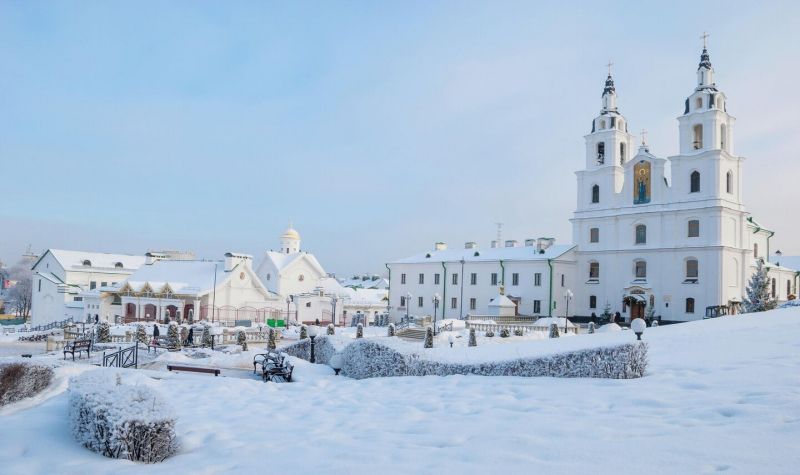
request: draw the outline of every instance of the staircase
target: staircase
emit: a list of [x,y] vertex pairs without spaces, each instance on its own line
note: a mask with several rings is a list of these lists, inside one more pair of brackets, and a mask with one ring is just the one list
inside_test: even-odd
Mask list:
[[420,328],[413,327],[411,328],[406,328],[397,332],[396,335],[402,338],[414,339],[423,340],[425,337],[425,328]]

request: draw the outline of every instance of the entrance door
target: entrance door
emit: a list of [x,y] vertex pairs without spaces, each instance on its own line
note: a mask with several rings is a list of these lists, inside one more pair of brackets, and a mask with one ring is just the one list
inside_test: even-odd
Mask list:
[[637,302],[637,303],[631,306],[631,321],[636,318],[644,318],[645,309],[645,305],[643,303]]

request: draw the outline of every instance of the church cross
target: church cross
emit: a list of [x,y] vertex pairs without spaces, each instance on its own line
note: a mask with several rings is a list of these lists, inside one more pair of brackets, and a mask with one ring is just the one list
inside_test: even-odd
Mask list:
[[704,44],[703,47],[705,49],[707,49],[706,40],[706,39],[711,36],[704,31],[703,35],[699,38],[703,39]]
[[645,137],[647,133],[647,132],[644,128],[641,133],[642,135],[642,145],[645,145]]
[[611,76],[611,66],[615,63],[612,63],[609,59],[608,65],[607,63],[608,71],[608,76]]

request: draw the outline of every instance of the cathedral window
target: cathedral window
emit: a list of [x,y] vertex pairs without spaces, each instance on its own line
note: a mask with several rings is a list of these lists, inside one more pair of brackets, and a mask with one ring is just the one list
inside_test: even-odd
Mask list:
[[646,225],[637,225],[635,228],[635,244],[646,244],[647,238],[647,232]]
[[589,278],[592,279],[599,279],[599,277],[600,267],[598,262],[591,262],[589,265]]
[[696,100],[696,103],[695,108],[697,109],[701,109],[703,104],[702,98],[698,97]]
[[640,260],[635,262],[635,273],[636,279],[645,279],[647,276],[647,266],[646,261]]
[[700,190],[700,173],[697,171],[693,171],[690,176],[690,192],[699,192]]
[[600,165],[604,164],[604,159],[605,151],[604,142],[601,142],[597,144],[597,164]]
[[590,231],[590,242],[593,243],[598,243],[599,241],[599,228],[591,228]]
[[733,179],[732,172],[728,170],[726,178],[726,189],[727,193],[732,194],[733,186]]
[[686,313],[694,313],[695,311],[695,302],[693,298],[687,298],[686,301]]
[[726,150],[726,142],[727,128],[725,124],[722,124],[720,130],[720,147],[722,150]]
[[753,247],[754,257],[754,258],[758,259],[758,245],[756,242]]
[[606,128],[606,123],[603,119],[600,123],[600,129],[602,130]]
[[694,259],[690,259],[686,261],[686,277],[692,279],[696,279],[698,276],[698,261]]
[[626,148],[625,143],[621,143],[620,146],[620,165],[624,165],[625,161],[625,154]]
[[599,203],[600,199],[599,195],[600,191],[599,185],[594,185],[592,188],[592,203]]
[[690,220],[688,223],[688,237],[699,237],[700,227],[699,220]]
[[703,148],[703,128],[702,124],[698,124],[693,127],[693,149],[698,150]]
[[776,288],[777,290],[776,279],[774,278],[772,278],[771,283],[771,297],[774,298],[776,297]]
[[597,300],[596,296],[590,296],[590,300],[589,305],[591,309],[593,309],[597,308]]

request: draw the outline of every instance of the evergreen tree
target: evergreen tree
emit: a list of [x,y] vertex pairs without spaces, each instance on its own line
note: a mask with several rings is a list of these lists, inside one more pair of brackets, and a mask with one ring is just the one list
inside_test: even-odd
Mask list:
[[502,338],[506,338],[510,337],[510,332],[508,328],[502,328],[500,332],[500,337]]
[[603,316],[605,320],[610,321],[611,315],[612,315],[611,308],[612,308],[610,303],[606,301],[603,312]]
[[111,340],[109,323],[103,320],[98,324],[96,334],[96,343],[109,343]]
[[524,333],[522,329],[515,329],[514,331],[514,335],[520,337],[521,337],[525,334]]
[[649,304],[646,310],[645,315],[645,321],[647,322],[651,322],[655,320],[655,309],[653,305]]
[[211,327],[208,325],[204,325],[203,328],[203,345],[209,347],[213,346],[213,336],[211,333]]
[[493,338],[495,335],[493,331],[491,330],[489,330],[485,332],[485,336],[488,338]]
[[549,329],[549,338],[559,338],[560,336],[559,330],[557,324],[555,323],[551,323]]
[[594,322],[590,322],[588,326],[588,333],[591,334],[595,333],[595,326]]
[[188,313],[188,317],[187,321],[189,325],[193,325],[194,323],[194,309],[190,309]]
[[164,316],[164,324],[169,325],[171,321],[169,313],[169,311],[167,311]]
[[774,309],[777,305],[777,301],[771,297],[771,287],[766,268],[764,268],[764,261],[761,257],[757,262],[757,267],[756,271],[750,279],[746,290],[747,296],[743,298],[744,313],[750,313],[761,312]]
[[268,335],[268,349],[271,350],[275,350],[276,348],[276,330],[273,328],[269,328]]
[[307,326],[305,325],[301,325],[300,332],[300,339],[307,339],[308,337]]
[[426,332],[424,342],[424,348],[433,348],[433,329],[431,325],[426,328]]
[[363,338],[363,324],[359,323],[357,326],[356,338]]
[[179,328],[175,322],[171,322],[168,326],[168,331],[167,333],[169,345],[170,347],[174,347],[181,348],[181,341],[179,332]]
[[389,337],[393,337],[396,336],[396,332],[394,323],[390,323],[388,326],[388,330],[387,334]]
[[248,346],[246,340],[246,335],[244,331],[243,330],[239,330],[238,332],[237,330],[237,345],[241,346],[242,347],[242,351],[248,351]]
[[332,323],[327,325],[327,335],[334,335],[335,333],[335,327]]
[[146,332],[145,325],[141,324],[137,325],[136,335],[136,339],[138,343],[141,343],[146,345],[148,342],[148,337]]
[[469,347],[473,347],[477,346],[477,344],[476,331],[474,327],[471,327],[469,333],[469,340],[468,345]]
[[188,328],[184,326],[185,327],[182,327],[180,331],[181,337],[181,345],[184,345],[188,343],[188,332],[189,332]]

